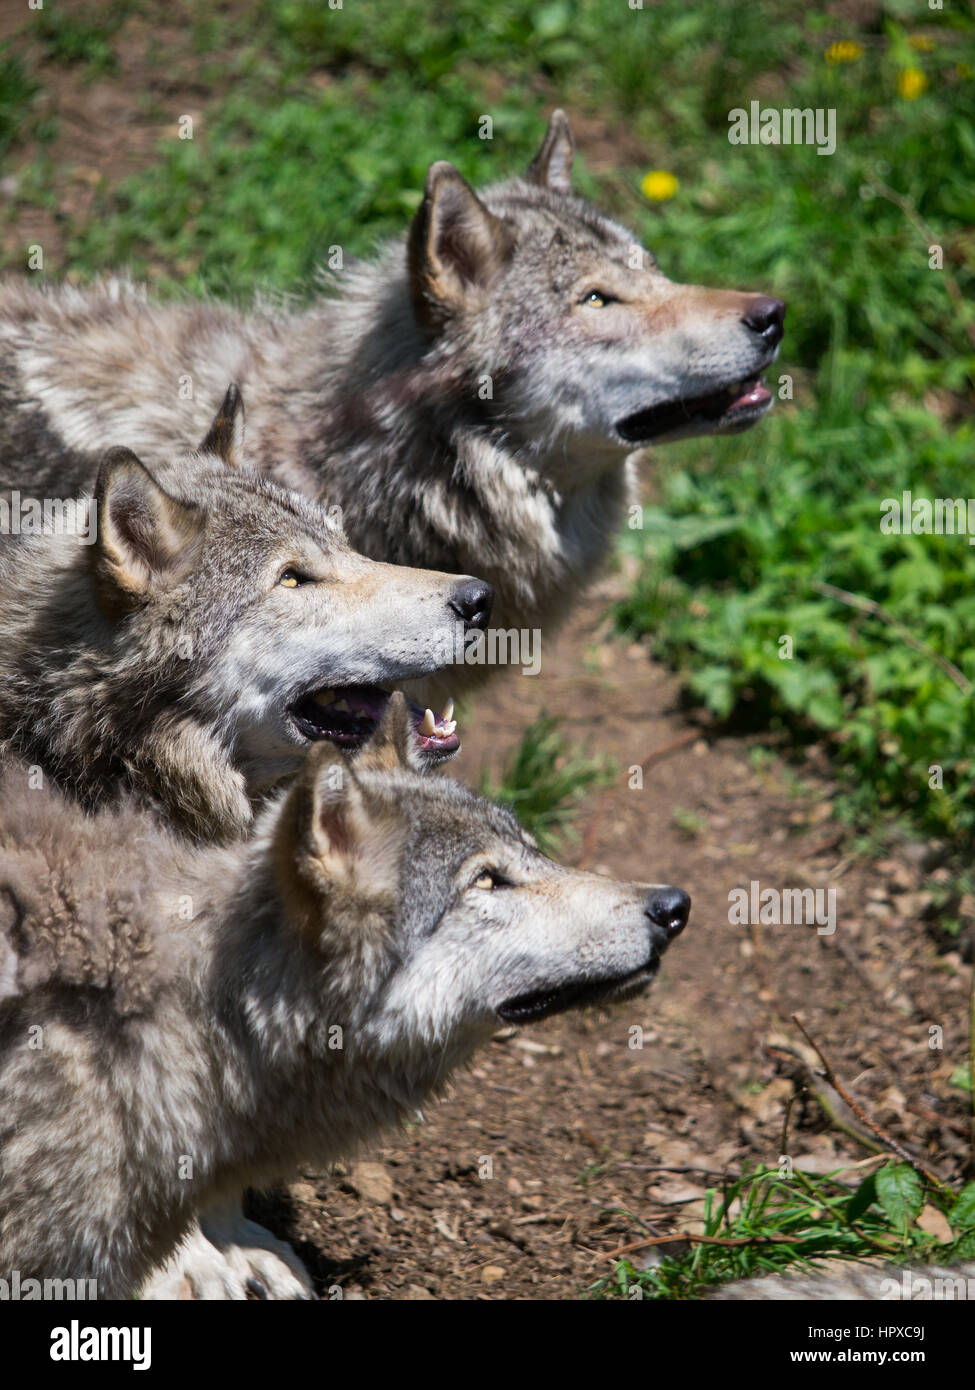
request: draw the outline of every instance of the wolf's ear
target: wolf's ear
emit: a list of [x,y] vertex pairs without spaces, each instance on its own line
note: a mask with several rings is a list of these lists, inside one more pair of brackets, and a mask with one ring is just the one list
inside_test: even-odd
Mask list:
[[203,516],[199,509],[169,496],[132,451],[126,448],[110,449],[101,462],[95,492],[97,539],[90,552],[98,604],[105,616],[117,619],[138,606],[156,585],[176,583],[193,567],[203,529]]
[[234,381],[228,388],[224,398],[199,448],[199,452],[215,454],[231,466],[240,464],[243,453],[244,425],[244,412],[242,396],[238,385]]
[[362,817],[363,805],[362,794],[347,761],[330,742],[324,741],[313,745],[307,760],[306,777],[309,793],[304,810],[306,817],[305,835],[306,843],[319,861],[333,871],[344,867],[357,853],[357,824]]
[[564,111],[557,109],[552,112],[542,145],[528,167],[527,176],[530,181],[560,192],[571,192],[571,175],[574,156],[574,142],[568,119]]
[[361,786],[347,758],[327,741],[313,744],[302,770],[287,799],[275,836],[279,883],[285,896],[300,906],[302,895],[311,890],[315,898],[352,890],[361,905],[393,892],[399,876],[399,860],[406,827],[393,805],[373,796]]
[[394,691],[390,698],[382,719],[376,730],[358,755],[355,764],[357,770],[374,770],[379,771],[413,767],[416,762],[416,739],[407,699],[401,691]]
[[436,329],[467,300],[490,284],[506,261],[513,243],[512,233],[504,221],[490,212],[452,164],[443,161],[432,164],[427,173],[424,197],[411,226],[408,259],[412,296],[419,319],[429,328]]

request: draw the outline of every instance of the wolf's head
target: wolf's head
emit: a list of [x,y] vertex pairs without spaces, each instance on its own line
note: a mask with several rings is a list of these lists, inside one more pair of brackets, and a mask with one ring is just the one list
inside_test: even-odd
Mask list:
[[435,1069],[453,1065],[502,1023],[524,1023],[585,1003],[626,999],[645,988],[656,973],[662,953],[687,922],[691,899],[676,887],[620,882],[559,866],[542,854],[510,813],[449,780],[420,778],[410,769],[410,720],[404,696],[395,694],[376,737],[351,765],[332,749],[314,749],[280,813],[273,832],[273,868],[290,929],[299,933],[312,958],[319,958],[328,984],[330,1019],[348,1024],[348,1046],[420,1066],[428,1058]]
[[475,193],[449,162],[432,164],[409,240],[409,273],[415,312],[429,339],[492,380],[494,415],[510,436],[532,443],[537,453],[561,461],[571,479],[597,474],[607,463],[638,447],[697,434],[738,432],[756,423],[773,400],[760,375],[777,356],[786,305],[766,295],[677,284],[668,279],[633,235],[571,192],[573,141],[566,115],[557,110],[527,174]]
[[[310,743],[323,740],[353,752],[372,734],[386,705],[389,683],[429,675],[453,662],[457,630],[487,624],[492,590],[477,579],[377,563],[353,551],[338,524],[321,507],[275,485],[238,463],[241,410],[238,392],[232,387],[199,452],[150,471],[128,448],[111,449],[102,463],[95,488],[93,542],[85,547],[66,539],[59,542],[63,570],[51,575],[54,542],[16,546],[2,556],[0,588],[8,628],[17,620],[17,640],[8,643],[0,728],[27,755],[35,733],[46,751],[40,763],[56,763],[64,778],[95,801],[104,785],[134,769],[182,818],[197,822],[204,806],[207,833],[240,816],[229,805],[261,794],[297,770]],[[441,718],[413,707],[413,752],[419,761],[438,762],[460,747],[449,707]]]

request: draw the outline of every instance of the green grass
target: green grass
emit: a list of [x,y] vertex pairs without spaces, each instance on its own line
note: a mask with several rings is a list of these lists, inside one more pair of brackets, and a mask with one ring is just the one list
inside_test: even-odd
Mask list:
[[[635,635],[652,634],[655,652],[684,671],[689,689],[716,714],[786,731],[794,740],[822,739],[846,777],[846,810],[865,822],[896,813],[928,832],[965,840],[975,826],[975,708],[966,683],[975,679],[975,552],[964,537],[881,534],[881,501],[908,491],[927,498],[969,496],[975,435],[970,401],[975,371],[971,303],[975,263],[975,190],[962,169],[975,153],[975,106],[973,28],[967,20],[933,26],[934,51],[918,54],[891,14],[881,34],[859,35],[865,51],[857,63],[832,67],[823,61],[817,16],[796,40],[788,76],[779,72],[776,105],[836,107],[840,145],[828,159],[803,148],[722,147],[719,138],[699,151],[706,174],[659,212],[656,240],[679,245],[682,278],[735,282],[775,290],[790,301],[783,357],[771,376],[790,375],[794,392],[756,432],[730,440],[689,442],[658,454],[660,502],[622,542],[642,571],[632,593],[617,611],[618,624]],[[897,96],[897,72],[910,64],[926,70],[929,87],[916,101]],[[929,269],[929,241],[943,245],[946,270]],[[949,274],[967,303],[959,308],[949,292]],[[793,640],[792,659],[780,656],[785,635]],[[967,680],[954,681],[944,662],[956,665]]]
[[[759,1168],[707,1194],[703,1234],[710,1240],[694,1244],[686,1254],[666,1256],[653,1268],[639,1269],[626,1257],[589,1289],[590,1297],[668,1299],[697,1297],[710,1288],[729,1281],[801,1269],[814,1272],[818,1260],[864,1260],[895,1265],[908,1261],[944,1264],[975,1257],[975,1182],[958,1193],[927,1189],[921,1177],[907,1164],[890,1162],[852,1189],[839,1172],[819,1179],[796,1170],[791,1178],[782,1177],[776,1169]],[[953,1241],[943,1244],[916,1224],[925,1204],[943,1213],[952,1229]]]
[[125,18],[129,8],[128,0],[117,0],[107,5],[91,6],[80,14],[68,12],[63,0],[46,0],[44,7],[30,15],[33,30],[42,41],[47,59],[66,66],[77,65],[86,67],[91,77],[114,73],[119,67],[113,41],[114,31]]
[[576,838],[573,823],[580,800],[591,791],[608,785],[614,780],[615,768],[609,759],[590,756],[569,742],[560,730],[558,720],[543,712],[526,730],[518,746],[505,765],[499,782],[495,782],[486,771],[481,780],[482,794],[511,808],[524,828],[532,834],[546,853],[557,853],[568,839]]
[[17,140],[22,139],[30,121],[34,99],[38,90],[38,82],[26,71],[22,62],[7,45],[0,48],[0,156],[4,156]]

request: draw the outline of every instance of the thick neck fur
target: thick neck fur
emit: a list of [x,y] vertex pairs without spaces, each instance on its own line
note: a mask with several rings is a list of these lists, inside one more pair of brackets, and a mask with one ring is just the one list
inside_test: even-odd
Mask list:
[[[306,939],[290,905],[282,900],[269,846],[276,811],[272,806],[249,843],[225,851],[224,875],[207,872],[198,885],[203,905],[188,932],[189,950],[171,987],[183,994],[181,1031],[189,1025],[196,1038],[193,1094],[186,1094],[188,1067],[180,1079],[180,1095],[173,1097],[173,1121],[187,1152],[196,1155],[192,1205],[207,1205],[249,1186],[265,1186],[290,1175],[302,1162],[322,1166],[350,1154],[410,1116],[445,1084],[450,1071],[465,1059],[474,1043],[440,1052],[384,1032],[376,1001],[382,999],[384,975],[395,970],[396,952],[353,950],[348,935],[358,924],[334,919],[325,902],[314,933]],[[145,1127],[168,1133],[157,1121],[154,1100]],[[187,1194],[178,1182],[168,1194],[173,1203]],[[168,1080],[159,1076],[159,1095],[169,1094]],[[168,1008],[165,990],[159,1007]]]

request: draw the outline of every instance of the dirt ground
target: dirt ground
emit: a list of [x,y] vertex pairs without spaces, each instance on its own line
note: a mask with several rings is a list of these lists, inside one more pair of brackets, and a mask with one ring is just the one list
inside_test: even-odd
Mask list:
[[[751,757],[747,740],[715,734],[680,709],[677,679],[638,648],[610,635],[603,616],[626,579],[616,574],[598,585],[559,640],[545,644],[540,677],[506,676],[479,699],[451,774],[476,781],[483,765],[496,767],[542,707],[563,718],[569,736],[613,757],[622,771],[613,789],[591,795],[579,816],[580,839],[564,857],[609,874],[679,884],[694,896],[692,919],[646,999],[499,1034],[452,1090],[407,1132],[335,1174],[306,1173],[285,1193],[250,1196],[250,1213],[296,1244],[325,1296],[395,1299],[572,1299],[613,1267],[605,1254],[646,1234],[698,1229],[705,1186],[756,1161],[775,1163],[783,1152],[817,1173],[870,1152],[808,1096],[793,1011],[828,1055],[838,1076],[869,1115],[943,1177],[957,1178],[969,1159],[966,1097],[948,1079],[966,1061],[968,971],[958,952],[936,945],[929,916],[933,854],[925,845],[902,844],[879,860],[853,856],[847,834],[830,816],[834,788],[812,755],[801,769]],[[89,86],[78,71],[43,65],[44,101],[57,118],[50,207],[21,208],[0,232],[9,251],[39,239],[52,274],[63,273],[64,228],[91,207],[94,191],[147,164],[177,113],[198,112],[215,93],[194,85],[192,56],[178,34],[136,17],[123,30],[121,72]],[[831,937],[801,926],[742,927],[729,923],[729,892],[757,880],[763,887],[836,889],[838,922]],[[0,0],[0,38],[22,21],[21,1]],[[626,769],[646,761],[643,790],[629,790]],[[152,35],[169,55],[164,73],[150,57]],[[593,127],[591,163],[600,164],[605,133]],[[790,1096],[799,1092],[784,1145],[783,1127]],[[0,194],[10,194],[18,177],[3,170]],[[943,1048],[929,1047],[931,1027],[943,1029]]]

